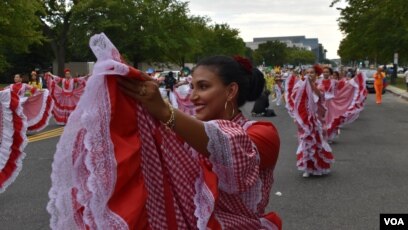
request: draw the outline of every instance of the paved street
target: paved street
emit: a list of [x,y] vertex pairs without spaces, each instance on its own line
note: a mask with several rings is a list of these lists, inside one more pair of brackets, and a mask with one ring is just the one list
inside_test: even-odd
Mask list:
[[[379,213],[408,213],[408,151],[404,144],[408,142],[408,102],[387,93],[384,97],[382,106],[376,106],[373,100],[375,95],[370,94],[365,109],[356,122],[342,130],[340,137],[332,146],[336,161],[331,174],[323,177],[302,178],[295,166],[295,154],[297,143],[295,125],[283,107],[276,108],[277,117],[271,119],[279,130],[281,139],[281,149],[277,167],[275,171],[275,182],[270,198],[269,210],[275,210],[282,216],[285,230],[309,229],[313,230],[338,229],[379,229]],[[49,217],[45,209],[48,199],[48,191],[50,187],[50,176],[52,159],[58,137],[29,143],[26,149],[27,156],[24,162],[23,169],[15,183],[10,186],[6,192],[0,195],[0,230],[36,230],[49,229],[48,225]],[[245,112],[250,111],[250,103],[245,108]],[[53,125],[49,129],[59,128]],[[281,197],[275,194],[281,192]]]

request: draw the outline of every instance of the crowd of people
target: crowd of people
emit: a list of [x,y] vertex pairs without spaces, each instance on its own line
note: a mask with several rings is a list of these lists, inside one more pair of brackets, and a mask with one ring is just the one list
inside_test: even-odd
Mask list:
[[[275,116],[269,104],[284,105],[297,127],[299,145],[296,152],[297,166],[304,176],[328,174],[335,159],[329,144],[339,135],[341,127],[354,121],[363,109],[366,93],[364,76],[360,74],[347,78],[345,74],[334,71],[329,67],[316,65],[299,71],[278,69],[264,74],[247,59],[242,57],[213,56],[205,58],[198,62],[193,69],[183,68],[180,79],[171,71],[162,77],[154,77],[153,71],[142,72],[124,63],[117,49],[103,33],[91,37],[90,46],[97,59],[91,76],[72,78],[69,68],[64,71],[65,77],[60,77],[47,73],[39,79],[34,71],[28,84],[22,83],[19,75],[15,75],[15,84],[0,92],[3,119],[1,149],[8,149],[0,154],[0,193],[15,179],[20,169],[26,142],[26,130],[35,125],[35,132],[42,129],[52,113],[57,124],[66,125],[57,147],[52,166],[50,197],[47,209],[51,216],[51,229],[277,229],[282,229],[282,220],[276,212],[266,212],[280,148],[279,132],[271,122],[248,120],[239,109],[249,101],[255,101],[252,116]],[[34,124],[27,121],[37,111]],[[44,81],[49,89],[42,89]]]

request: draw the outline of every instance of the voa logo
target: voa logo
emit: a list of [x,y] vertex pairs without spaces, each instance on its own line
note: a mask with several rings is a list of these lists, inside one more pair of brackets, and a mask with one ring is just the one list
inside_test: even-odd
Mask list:
[[401,218],[384,218],[384,221],[386,225],[404,225],[403,219]]

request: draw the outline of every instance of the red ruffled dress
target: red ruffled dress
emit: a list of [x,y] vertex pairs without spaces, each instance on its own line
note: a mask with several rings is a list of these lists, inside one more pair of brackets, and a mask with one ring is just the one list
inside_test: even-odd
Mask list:
[[326,109],[324,105],[324,97],[317,96],[313,91],[310,81],[306,78],[305,80],[297,79],[296,76],[290,76],[286,81],[287,94],[285,96],[287,101],[286,106],[290,115],[293,117],[298,128],[298,140],[299,144],[296,152],[298,169],[313,175],[321,175],[329,173],[331,164],[334,162],[334,157],[331,149],[327,141],[324,128],[325,124],[325,117]]
[[44,129],[48,125],[54,103],[48,90],[46,89],[39,90],[32,86],[24,83],[17,83],[10,86],[11,90],[17,93],[20,97],[21,103],[22,101],[23,112],[27,119],[27,123],[28,127],[27,130],[29,133],[38,132]]
[[364,76],[361,73],[352,79],[347,81],[343,80],[339,81],[332,79],[322,80],[318,82],[318,87],[324,92],[325,102],[324,104],[327,109],[327,112],[325,116],[325,131],[329,140],[333,140],[338,134],[341,127],[347,124],[349,124],[356,120],[364,107],[364,102],[367,95]]
[[24,149],[27,143],[26,131],[27,129],[27,121],[23,111],[22,103],[21,103],[19,95],[14,91],[9,88],[4,90],[0,91],[0,116],[2,120],[0,123],[0,193],[4,192],[7,187],[15,180],[22,168],[22,162],[25,156]]
[[[52,113],[57,124],[62,125],[66,124],[70,115],[75,108],[78,103],[81,96],[83,94],[86,82],[85,77],[67,79],[52,75],[46,75],[47,83],[51,93],[52,98],[54,101],[54,107]],[[58,84],[61,83],[61,86]]]

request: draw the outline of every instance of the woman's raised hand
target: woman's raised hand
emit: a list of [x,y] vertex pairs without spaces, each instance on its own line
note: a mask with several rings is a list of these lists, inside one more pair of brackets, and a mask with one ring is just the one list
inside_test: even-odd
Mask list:
[[119,78],[118,82],[119,84],[120,90],[130,97],[140,102],[149,112],[152,116],[161,121],[164,122],[168,120],[171,112],[166,102],[162,98],[159,90],[158,83],[152,78],[146,74],[142,72],[142,77],[145,81],[129,78]]

